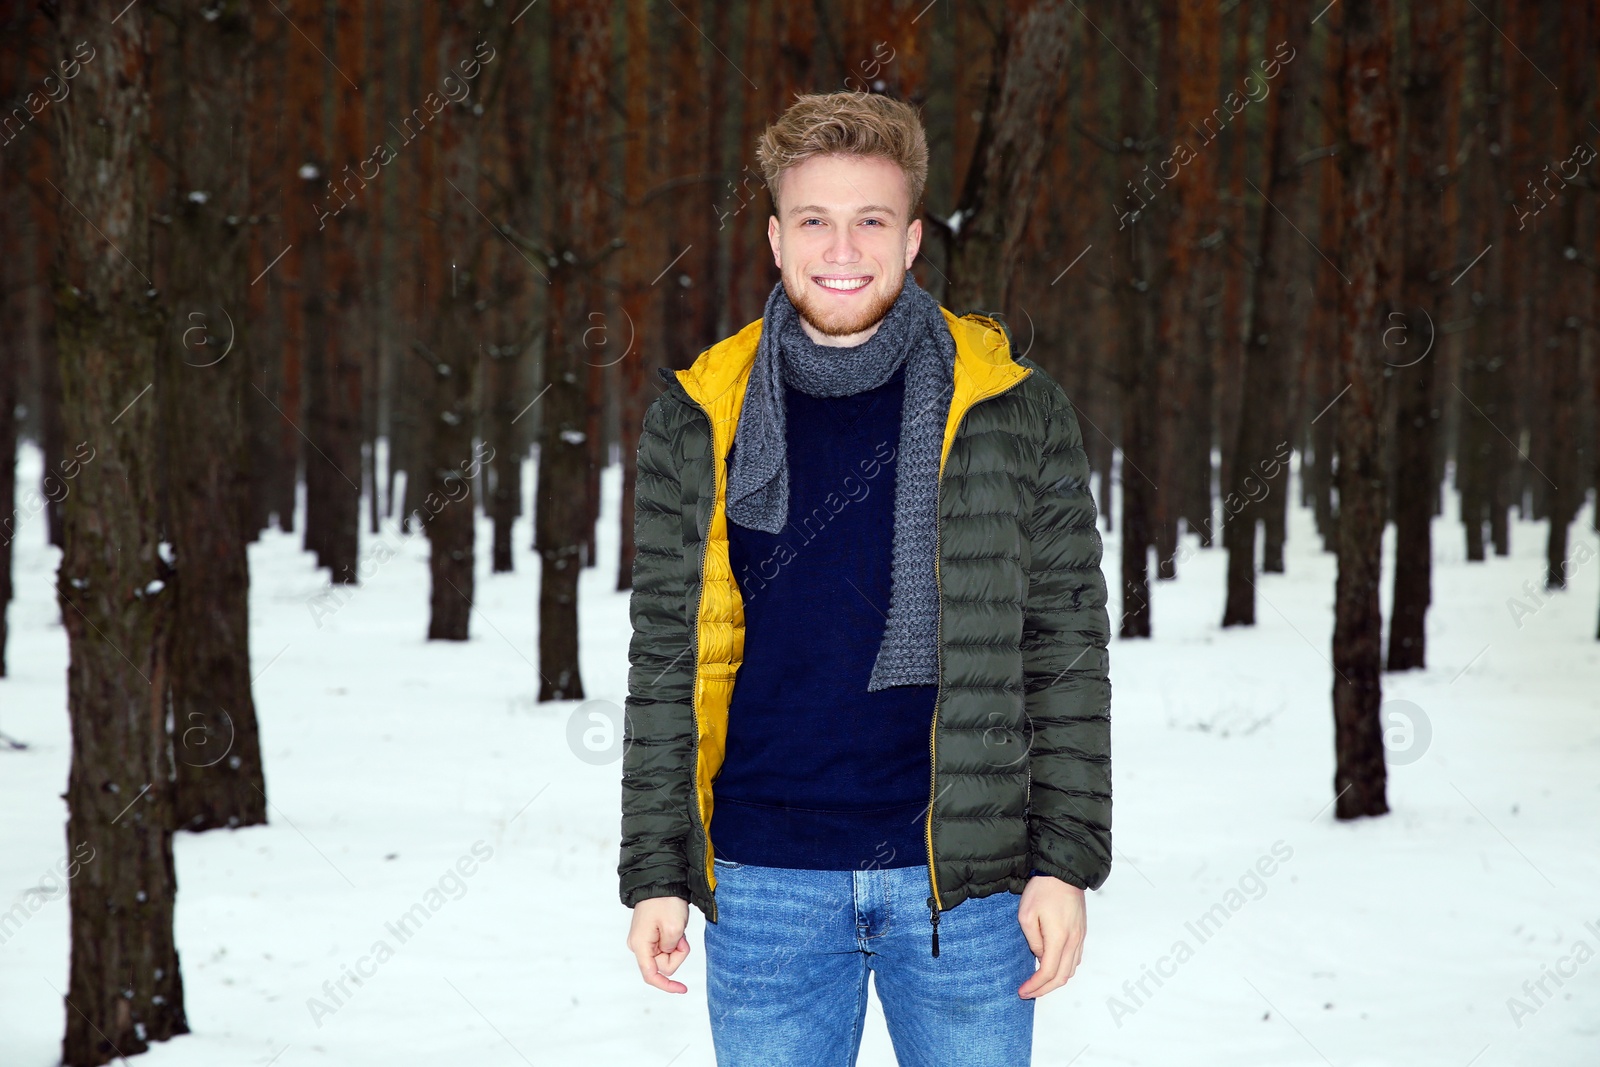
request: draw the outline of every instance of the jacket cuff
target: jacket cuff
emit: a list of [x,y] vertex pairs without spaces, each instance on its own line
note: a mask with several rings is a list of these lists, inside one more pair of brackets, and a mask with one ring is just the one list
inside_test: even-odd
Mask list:
[[1041,857],[1038,861],[1046,864],[1046,868],[1035,867],[1030,869],[1029,877],[1044,876],[1055,877],[1075,887],[1086,891],[1089,887],[1086,879],[1066,869],[1052,865],[1046,860]]
[[641,900],[663,897],[676,896],[688,901],[692,898],[687,883],[661,883],[634,887],[624,892],[621,898],[624,905],[633,909]]

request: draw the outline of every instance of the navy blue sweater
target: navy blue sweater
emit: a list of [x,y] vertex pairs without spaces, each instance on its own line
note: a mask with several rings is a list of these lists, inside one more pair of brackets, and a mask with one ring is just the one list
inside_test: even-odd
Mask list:
[[742,595],[746,628],[743,660],[732,693],[725,760],[714,786],[713,840],[719,857],[762,866],[839,870],[926,864],[925,819],[930,787],[930,731],[937,686],[906,686],[868,693],[867,685],[884,630],[890,598],[895,476],[904,388],[903,369],[881,387],[848,397],[814,398],[789,388],[785,397],[790,487],[789,524],[776,535],[728,524],[731,565]]

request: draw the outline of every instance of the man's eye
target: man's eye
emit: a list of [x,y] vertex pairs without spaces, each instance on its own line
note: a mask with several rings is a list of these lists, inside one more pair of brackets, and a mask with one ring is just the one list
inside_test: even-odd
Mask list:
[[882,226],[883,224],[881,220],[875,219],[868,219],[864,220],[864,224],[870,224],[876,226]]

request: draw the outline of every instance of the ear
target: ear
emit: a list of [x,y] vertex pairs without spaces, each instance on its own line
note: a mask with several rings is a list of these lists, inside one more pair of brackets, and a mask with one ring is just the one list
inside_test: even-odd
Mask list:
[[767,232],[773,255],[775,264],[781,272],[782,268],[780,246],[780,226],[777,216],[769,216]]
[[907,241],[904,266],[906,270],[910,269],[920,249],[923,229],[921,218],[917,218],[910,223],[907,230]]

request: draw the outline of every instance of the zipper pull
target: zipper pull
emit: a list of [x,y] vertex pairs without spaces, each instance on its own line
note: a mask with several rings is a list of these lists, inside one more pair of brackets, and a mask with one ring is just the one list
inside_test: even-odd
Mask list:
[[930,921],[932,929],[931,949],[932,957],[937,958],[939,954],[939,939],[938,934],[939,912],[936,901],[932,896],[928,900],[930,911]]

